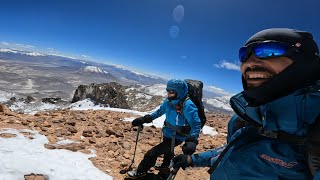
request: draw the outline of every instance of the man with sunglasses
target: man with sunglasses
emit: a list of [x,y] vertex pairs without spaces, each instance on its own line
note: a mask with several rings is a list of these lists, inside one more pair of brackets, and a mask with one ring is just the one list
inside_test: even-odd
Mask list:
[[235,113],[228,124],[227,144],[214,150],[192,155],[179,155],[173,158],[174,168],[185,168],[189,166],[204,167],[211,167],[208,171],[211,179],[241,179],[245,180],[252,179],[320,179],[320,66],[319,49],[311,34],[305,31],[283,28],[274,28],[261,31],[252,36],[239,51],[239,57],[241,62],[242,82],[244,91],[232,97],[230,103]]
[[149,150],[145,155],[143,159],[138,166],[137,171],[130,171],[126,174],[127,178],[136,179],[145,176],[150,168],[154,166],[158,157],[164,154],[163,164],[154,168],[159,169],[158,177],[165,180],[169,175],[169,165],[171,160],[174,156],[174,147],[179,145],[185,141],[184,145],[182,147],[183,152],[190,155],[195,152],[201,127],[200,120],[198,114],[198,110],[195,104],[187,97],[188,89],[188,85],[183,80],[173,79],[167,82],[167,97],[161,105],[159,109],[152,113],[136,119],[132,121],[132,126],[143,126],[144,123],[151,123],[155,119],[165,114],[166,116],[163,129],[163,141],[159,144]]

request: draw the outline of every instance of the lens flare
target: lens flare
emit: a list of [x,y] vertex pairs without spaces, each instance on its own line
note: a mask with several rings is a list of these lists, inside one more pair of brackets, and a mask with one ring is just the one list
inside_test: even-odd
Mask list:
[[171,26],[169,30],[170,37],[174,39],[178,37],[179,35],[180,30],[178,26]]
[[175,22],[179,23],[183,20],[184,16],[184,7],[181,5],[177,5],[174,9],[172,15]]

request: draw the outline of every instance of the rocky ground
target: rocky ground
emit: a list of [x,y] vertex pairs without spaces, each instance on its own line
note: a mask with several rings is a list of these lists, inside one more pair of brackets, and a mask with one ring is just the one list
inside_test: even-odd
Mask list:
[[[46,136],[50,142],[44,146],[49,149],[67,149],[73,151],[77,151],[85,153],[90,153],[89,149],[95,149],[97,157],[90,159],[97,168],[106,173],[114,177],[114,179],[123,179],[123,175],[118,172],[129,166],[132,160],[135,145],[135,141],[137,130],[131,127],[131,123],[122,121],[123,118],[137,116],[129,113],[114,112],[105,110],[95,111],[91,110],[83,111],[78,111],[64,110],[43,112],[39,112],[34,115],[20,114],[12,112],[5,106],[0,105],[0,129],[5,128],[26,129],[35,130]],[[212,113],[207,114],[207,121],[206,125],[216,128],[219,133],[216,137],[201,134],[197,148],[197,152],[199,152],[218,147],[225,143],[225,139],[227,131],[226,126],[230,116],[228,115]],[[152,127],[145,127],[140,134],[137,149],[134,167],[136,167],[146,152],[161,141],[161,129]],[[206,172],[208,168],[190,168],[185,171],[180,170],[175,178],[176,180],[197,179],[209,179],[208,173]],[[80,143],[73,143],[65,145],[57,145],[58,137],[72,140]],[[25,175],[25,179],[35,179],[36,175]],[[176,147],[175,152],[180,153],[182,148]],[[2,134],[1,137],[10,137],[10,135]],[[38,176],[38,180],[46,178]],[[161,157],[158,161],[161,162]]]

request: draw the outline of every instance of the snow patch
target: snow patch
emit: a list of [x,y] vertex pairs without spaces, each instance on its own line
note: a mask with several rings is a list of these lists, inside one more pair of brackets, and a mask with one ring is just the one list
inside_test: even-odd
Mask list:
[[202,130],[203,135],[204,134],[207,134],[213,136],[217,135],[218,133],[215,129],[215,128],[205,125]]
[[81,101],[79,101],[71,104],[67,107],[70,108],[72,110],[108,110],[118,112],[123,112],[135,114],[140,115],[145,115],[148,113],[142,112],[126,109],[114,108],[101,106],[99,105],[95,105],[90,99],[86,99]]
[[22,86],[26,89],[30,89],[29,90],[33,88],[33,80],[32,79],[28,79],[26,83],[26,85]]
[[221,96],[223,97],[209,98],[204,98],[203,101],[210,105],[214,106],[215,107],[224,109],[229,111],[233,111],[229,103],[230,97],[231,96]]
[[0,90],[0,100],[1,104],[3,102],[9,101],[11,97],[14,97],[16,95],[14,93],[10,93],[3,91]]
[[82,69],[86,72],[102,73],[106,73],[106,74],[109,72],[104,71],[97,67],[93,66],[87,66]]
[[36,52],[28,52],[24,54],[27,54],[25,55],[34,56],[46,56],[46,55]]
[[167,96],[166,87],[166,85],[164,84],[154,84],[154,85],[147,87],[146,88],[146,92],[150,94],[150,95],[154,95],[163,96],[163,97]]
[[[29,130],[24,130],[20,131],[15,129],[1,129],[0,134],[7,133],[16,135],[15,137],[9,138],[0,138],[0,145],[1,143],[0,151],[1,177],[4,180],[20,180],[25,174],[35,173],[47,175],[50,180],[68,180],[72,179],[77,180],[110,180],[114,178],[104,173],[93,165],[89,158],[97,156],[94,154],[86,154],[79,152],[73,152],[68,150],[60,149],[49,150],[44,147],[44,144],[48,143],[48,139],[43,135],[38,134],[38,132]],[[32,139],[25,137],[21,132],[27,132],[32,134]]]
[[149,100],[154,96],[152,96],[145,94],[141,93],[137,93],[135,97],[138,98],[142,98],[148,100]]
[[29,104],[24,102],[16,101],[18,102],[14,102],[9,108],[11,111],[15,111],[22,112],[28,114],[36,114],[38,111],[53,110],[61,109],[61,107],[53,104],[49,104],[41,102],[42,103],[37,103]]

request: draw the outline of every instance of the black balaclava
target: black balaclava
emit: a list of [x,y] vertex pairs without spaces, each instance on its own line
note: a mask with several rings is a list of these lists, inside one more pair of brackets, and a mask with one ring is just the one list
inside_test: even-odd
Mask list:
[[317,45],[313,38],[312,34],[308,33],[308,32],[285,28],[275,28],[271,29],[267,29],[259,32],[249,38],[245,45],[253,43],[258,42],[269,40],[278,41],[286,43],[290,45],[295,45],[299,51],[289,54],[287,57],[293,60],[294,62],[280,73],[272,77],[258,87],[246,88],[246,83],[242,76],[242,82],[244,90],[244,97],[247,101],[249,106],[259,106],[263,104],[267,103],[284,96],[288,95],[294,91],[298,89],[306,87],[310,85],[316,81],[320,79],[320,67],[319,50]]

